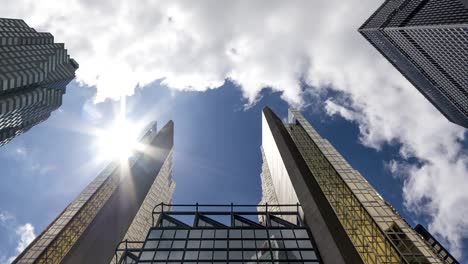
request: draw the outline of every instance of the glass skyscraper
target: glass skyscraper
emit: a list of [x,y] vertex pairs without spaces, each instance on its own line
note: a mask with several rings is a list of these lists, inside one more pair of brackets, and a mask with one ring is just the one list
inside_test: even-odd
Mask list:
[[[277,208],[287,208],[280,211],[270,211],[269,206],[239,205],[167,205],[161,204],[155,208],[153,226],[143,241],[122,241],[117,250],[116,258],[120,264],[152,263],[156,264],[183,263],[191,264],[200,263],[299,263],[317,264],[322,263],[309,229],[302,222],[299,215],[299,205],[273,205]],[[282,217],[287,216],[296,220],[293,222],[285,221]],[[263,222],[258,221],[265,218]]]
[[452,122],[468,128],[468,5],[466,0],[386,0],[380,7],[360,28],[359,32],[391,63],[444,115]]
[[[284,124],[269,108],[265,108],[262,117],[262,149],[264,162],[262,176],[263,203],[302,204],[299,212],[304,218],[304,222],[310,229],[324,263],[449,263],[434,254],[432,250],[398,213],[392,206],[385,201],[360,173],[353,169],[328,141],[320,136],[310,124],[298,111],[290,109],[288,123]],[[280,212],[284,208],[275,208]]]
[[161,130],[157,131],[155,122],[149,124],[140,138],[141,144],[149,146],[142,152],[135,153],[129,160],[128,170],[119,162],[114,162],[108,165],[62,213],[22,252],[13,263],[45,263],[49,264],[62,263],[111,263],[116,247],[122,239],[137,240],[143,240],[151,226],[152,210],[158,204],[171,202],[175,184],[172,179],[172,161],[174,129],[174,124],[170,120]]
[[38,32],[29,26],[22,20],[0,18],[0,146],[6,144],[16,136],[23,133],[39,123],[47,119],[53,111],[60,107],[62,103],[62,97],[65,92],[66,85],[75,77],[75,72],[79,66],[76,61],[70,58],[63,44],[54,43],[54,37],[49,33]]

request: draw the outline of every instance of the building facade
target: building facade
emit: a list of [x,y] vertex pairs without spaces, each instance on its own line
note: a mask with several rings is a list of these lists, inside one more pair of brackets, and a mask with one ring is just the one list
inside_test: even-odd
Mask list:
[[272,184],[262,186],[264,196],[272,197],[271,192],[275,192],[278,203],[300,203],[302,208],[300,212],[314,237],[324,263],[444,263],[441,259],[435,255],[422,239],[398,213],[395,209],[384,200],[359,172],[353,169],[328,141],[320,136],[305,118],[297,110],[290,110],[288,124],[284,124],[269,108],[265,108],[262,117],[262,146],[264,153],[264,170],[271,179]]
[[466,0],[386,0],[374,14],[360,27],[359,32],[391,63],[444,115],[452,122],[462,126],[468,129],[468,9]]
[[67,85],[75,76],[75,72],[79,66],[76,61],[70,58],[63,44],[54,43],[54,37],[49,33],[38,32],[29,26],[22,20],[0,18],[0,146],[6,144],[16,136],[23,133],[49,117],[52,112],[61,106],[63,94]]
[[447,263],[450,264],[459,264],[459,263],[441,243],[434,237],[432,235],[428,230],[420,224],[418,224],[415,228],[416,232],[421,235],[421,236],[431,249],[436,254]]
[[[303,263],[317,264],[322,263],[309,229],[300,220],[298,206],[272,205],[276,208],[282,208],[283,210],[276,212],[269,211],[268,206],[230,205],[166,205],[162,204],[155,208],[155,218],[154,225],[143,241],[123,241],[119,246],[116,252],[122,252],[123,257],[117,261],[121,264],[152,263],[186,263],[190,264],[201,263]],[[281,216],[287,216],[297,219],[294,223],[283,220]],[[268,220],[262,223],[256,220],[263,218]]]
[[140,138],[141,143],[148,146],[144,152],[135,153],[129,160],[128,169],[124,169],[124,165],[119,162],[114,162],[108,165],[62,213],[19,255],[13,263],[111,263],[116,247],[122,239],[136,239],[143,240],[151,226],[152,210],[158,203],[170,203],[176,185],[172,180],[172,155],[174,131],[174,125],[171,120],[161,130],[157,131],[155,122],[150,124]]

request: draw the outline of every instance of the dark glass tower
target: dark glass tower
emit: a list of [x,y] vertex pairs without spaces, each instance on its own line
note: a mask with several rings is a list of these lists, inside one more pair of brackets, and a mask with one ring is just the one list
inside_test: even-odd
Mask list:
[[16,136],[23,133],[49,117],[52,111],[56,110],[62,103],[62,97],[65,92],[66,85],[75,77],[75,72],[79,66],[74,60],[70,58],[63,44],[54,43],[54,37],[49,33],[37,32],[22,20],[0,18],[0,146],[6,144]]
[[388,0],[360,27],[359,32],[391,63],[442,113],[451,121],[468,129],[468,9],[466,0]]
[[115,249],[122,239],[137,240],[143,240],[151,226],[152,210],[158,204],[171,202],[175,184],[172,180],[172,162],[174,125],[171,120],[158,132],[154,121],[145,130],[140,139],[141,144],[148,146],[143,152],[135,153],[129,160],[128,169],[119,162],[114,162],[108,165],[95,180],[90,183],[85,189],[16,259],[13,263],[38,263],[42,264],[67,263],[110,263],[114,255]]
[[[229,205],[162,205],[156,207],[154,211],[154,225],[144,240],[138,241],[123,241],[117,249],[117,253],[124,253],[117,263],[122,264],[151,263],[185,263],[189,264],[202,263],[218,264],[227,263],[302,263],[318,264],[322,262],[309,229],[300,221],[298,205],[273,205],[277,208],[288,208],[280,212],[270,212],[267,206]],[[287,216],[296,220],[293,222],[284,221],[280,216]],[[265,219],[261,224],[258,219]]]
[[[262,186],[263,196],[261,204],[270,203],[290,204],[301,203],[299,213],[304,218],[304,222],[310,229],[324,263],[414,263],[445,263],[435,255],[423,240],[408,224],[391,205],[386,202],[358,171],[354,170],[329,142],[320,136],[305,118],[296,110],[289,110],[289,124],[284,124],[269,108],[265,108],[262,117],[262,147],[263,157]],[[282,211],[284,208],[271,208],[270,210]]]

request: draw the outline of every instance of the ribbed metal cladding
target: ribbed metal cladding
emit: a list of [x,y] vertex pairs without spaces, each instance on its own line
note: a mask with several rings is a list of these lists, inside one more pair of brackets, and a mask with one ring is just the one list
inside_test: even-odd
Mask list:
[[68,84],[75,76],[75,72],[79,66],[74,60],[70,58],[63,44],[53,43],[53,36],[49,33],[38,32],[29,26],[22,20],[0,18],[0,146],[9,142],[16,136],[23,133],[49,117],[52,112],[60,107],[62,103],[62,97]]
[[363,25],[359,30],[364,37],[385,57],[443,114],[452,122],[468,128],[468,9],[461,0],[387,0]]

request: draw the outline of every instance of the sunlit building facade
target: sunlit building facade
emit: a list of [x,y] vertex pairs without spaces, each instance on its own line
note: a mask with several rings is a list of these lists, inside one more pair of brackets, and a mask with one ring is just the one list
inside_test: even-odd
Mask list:
[[174,129],[174,124],[170,120],[159,132],[156,127],[156,122],[151,123],[144,131],[140,138],[140,144],[148,146],[142,151],[136,153],[125,162],[114,162],[108,165],[62,213],[20,254],[13,263],[45,263],[49,264],[62,263],[110,263],[113,259],[116,247],[122,239],[130,239],[143,240],[151,226],[152,210],[158,203],[170,203],[175,189],[175,184],[172,179],[172,161]]
[[75,76],[75,72],[79,66],[67,53],[64,44],[54,43],[54,37],[49,33],[38,32],[29,26],[22,20],[0,18],[0,147],[49,117],[51,113],[62,105],[62,97],[66,90],[66,86]]
[[386,0],[378,9],[359,29],[360,33],[391,63],[443,114],[451,121],[468,129],[468,7],[467,0]]
[[324,263],[444,263],[442,259],[436,256],[421,238],[398,213],[395,209],[384,200],[359,172],[353,169],[328,141],[320,136],[305,118],[296,110],[290,110],[288,123],[284,124],[269,108],[265,108],[262,117],[262,145],[264,161],[262,177],[268,176],[271,184],[262,186],[263,196],[272,197],[272,191],[279,203],[295,204],[301,203],[300,213],[314,238]]
[[[275,212],[270,211],[268,206],[242,205],[162,205],[155,207],[153,226],[144,240],[138,241],[124,240],[117,249],[116,260],[121,264],[152,263],[185,263],[189,264],[202,263],[253,263],[303,263],[318,264],[322,262],[309,229],[301,222],[297,206],[272,205],[276,208],[282,208],[283,210]],[[288,216],[297,220],[293,222],[284,221],[283,216]],[[268,219],[261,223],[257,219]]]

